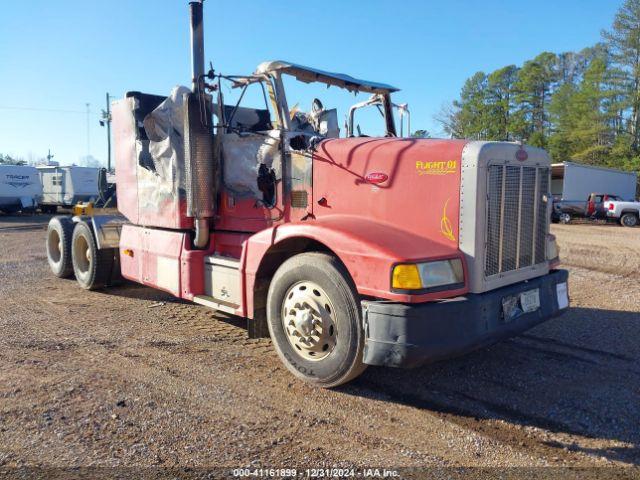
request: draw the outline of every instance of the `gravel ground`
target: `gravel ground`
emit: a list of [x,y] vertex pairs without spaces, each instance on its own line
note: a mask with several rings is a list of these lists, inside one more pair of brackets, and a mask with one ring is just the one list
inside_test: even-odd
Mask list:
[[30,217],[0,217],[0,466],[9,467],[289,467],[349,466],[356,467],[567,467],[639,466],[640,453],[640,230],[600,225],[554,225],[565,266],[570,269],[571,311],[520,336],[458,359],[413,370],[372,368],[351,384],[334,390],[317,390],[295,380],[279,362],[269,340],[247,340],[243,322],[173,298],[161,292],[131,284],[100,292],[82,292],[72,280],[53,279],[48,270],[44,249],[46,216]]

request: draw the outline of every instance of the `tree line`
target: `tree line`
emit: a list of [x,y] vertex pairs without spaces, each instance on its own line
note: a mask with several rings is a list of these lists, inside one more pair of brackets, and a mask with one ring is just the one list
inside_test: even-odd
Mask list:
[[21,158],[15,158],[8,154],[4,154],[0,153],[0,164],[13,165],[26,165],[26,162]]
[[602,32],[602,41],[581,51],[560,53],[544,52],[520,66],[509,65],[490,73],[478,72],[466,80],[457,100],[445,107],[436,118],[450,137],[484,140],[520,141],[547,149],[555,162],[570,160],[588,164],[634,170],[640,170],[640,0],[625,0],[615,17],[611,28]]

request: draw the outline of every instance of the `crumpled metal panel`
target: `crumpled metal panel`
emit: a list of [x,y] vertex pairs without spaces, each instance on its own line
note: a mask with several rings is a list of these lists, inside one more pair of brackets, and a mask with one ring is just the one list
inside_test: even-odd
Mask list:
[[[257,180],[259,167],[261,163],[270,168],[280,168],[280,132],[275,130],[261,134],[245,134],[239,135],[234,133],[224,134],[221,142],[222,148],[222,156],[224,160],[223,177],[224,184],[227,189],[239,198],[250,197],[261,199],[263,195],[258,186]],[[280,176],[276,170],[276,177]]]
[[115,102],[113,106],[113,124],[114,128],[118,209],[127,219],[136,224],[166,228],[188,229],[192,227],[192,220],[186,214],[184,151],[183,139],[184,119],[182,94],[190,90],[185,87],[175,87],[169,96],[159,103],[158,97],[137,92],[129,94],[125,99]]

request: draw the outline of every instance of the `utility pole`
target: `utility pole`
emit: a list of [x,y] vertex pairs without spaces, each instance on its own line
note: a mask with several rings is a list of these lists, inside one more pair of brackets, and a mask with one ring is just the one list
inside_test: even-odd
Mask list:
[[87,157],[91,156],[90,155],[90,103],[86,103],[86,112],[87,118],[86,116],[87,137]]
[[49,165],[51,164],[51,160],[52,160],[54,156],[55,155],[51,154],[50,148],[48,151],[48,155],[46,156],[47,160],[47,165]]
[[107,144],[108,150],[107,167],[107,171],[111,171],[111,122],[110,101],[110,97],[109,93],[106,93],[106,110],[102,110],[101,118],[99,122],[102,127],[106,125],[107,129]]

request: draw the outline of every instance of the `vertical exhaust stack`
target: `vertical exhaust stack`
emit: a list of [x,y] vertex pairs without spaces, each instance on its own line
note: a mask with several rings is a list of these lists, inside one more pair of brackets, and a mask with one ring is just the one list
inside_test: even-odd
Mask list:
[[203,0],[198,0],[189,2],[190,12],[190,33],[191,53],[192,75],[192,89],[194,93],[198,92],[203,80],[205,59],[204,54],[203,10]]
[[204,89],[204,62],[203,5],[203,0],[189,2],[191,26],[190,31],[192,63],[192,93],[185,95],[185,124],[184,132],[187,216],[194,218],[195,236],[193,245],[197,248],[205,248],[209,240],[209,218],[214,217],[214,191],[215,185],[214,178],[216,161],[214,157],[211,103]]

